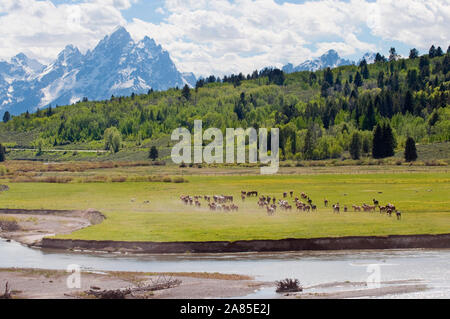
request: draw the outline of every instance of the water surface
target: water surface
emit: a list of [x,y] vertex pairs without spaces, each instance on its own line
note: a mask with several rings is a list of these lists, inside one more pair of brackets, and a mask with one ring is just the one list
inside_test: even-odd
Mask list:
[[[136,255],[123,255],[108,253],[82,253],[35,249],[13,242],[9,243],[0,239],[0,268],[15,267],[19,268],[66,269],[68,265],[75,264],[86,270],[132,271],[141,272],[217,272],[229,274],[239,274],[253,276],[256,280],[273,281],[288,278],[298,278],[304,287],[333,282],[365,282],[370,274],[367,267],[374,264],[379,265],[381,281],[419,280],[427,285],[430,289],[424,292],[399,295],[403,297],[450,298],[450,249],[436,250],[429,249],[383,250],[324,251],[310,252],[258,253],[218,254],[182,254]],[[266,289],[257,293],[254,297],[269,297],[273,295],[273,290]]]

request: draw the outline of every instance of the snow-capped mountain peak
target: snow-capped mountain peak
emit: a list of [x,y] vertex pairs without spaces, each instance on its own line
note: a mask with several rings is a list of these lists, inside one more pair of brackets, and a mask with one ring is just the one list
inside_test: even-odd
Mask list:
[[297,72],[304,71],[315,71],[329,67],[334,68],[339,66],[350,65],[355,63],[349,60],[343,59],[339,56],[338,52],[334,50],[329,50],[321,56],[315,59],[305,61],[297,66],[294,66],[291,62],[283,67],[283,71],[287,73]]
[[128,32],[124,27],[119,27],[111,34],[104,37],[98,44],[95,48],[93,52],[107,50],[120,50],[129,45],[133,43],[131,36]]
[[368,64],[372,64],[375,63],[376,53],[370,52],[368,52],[364,54],[362,58],[358,61],[358,66],[360,62],[365,59]]
[[23,53],[19,53],[11,59],[11,63],[17,66],[21,67],[25,70],[31,75],[31,74],[35,74],[40,72],[46,67],[36,60],[28,57]]
[[60,52],[54,64],[58,64],[66,66],[70,66],[75,65],[80,63],[83,56],[77,47],[75,47],[72,45],[67,45],[64,49],[64,50]]

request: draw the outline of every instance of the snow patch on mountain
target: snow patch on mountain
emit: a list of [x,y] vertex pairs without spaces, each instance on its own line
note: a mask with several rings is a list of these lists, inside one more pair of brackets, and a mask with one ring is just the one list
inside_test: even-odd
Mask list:
[[315,71],[323,69],[328,68],[328,67],[333,68],[346,65],[351,65],[355,62],[345,59],[341,58],[338,53],[334,50],[329,50],[324,54],[316,59],[308,60],[296,66],[291,63],[287,64],[282,68],[285,73],[289,73],[305,71]]
[[360,62],[365,59],[368,64],[372,64],[375,63],[376,53],[370,52],[368,52],[364,54],[362,58],[358,61],[358,66]]

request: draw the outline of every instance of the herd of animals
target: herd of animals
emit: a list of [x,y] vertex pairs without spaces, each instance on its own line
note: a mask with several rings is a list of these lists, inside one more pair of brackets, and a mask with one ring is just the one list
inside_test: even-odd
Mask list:
[[[292,211],[294,206],[297,212],[317,212],[317,206],[309,196],[305,192],[300,193],[300,198],[294,195],[294,191],[284,192],[281,198],[277,200],[276,196],[261,195],[258,197],[258,191],[241,191],[241,201],[245,202],[248,198],[255,197],[258,199],[257,204],[260,209],[265,209],[269,216],[274,216],[278,208],[283,211]],[[210,211],[238,212],[239,208],[234,202],[234,196],[218,195],[211,196],[205,195],[199,196],[181,195],[180,199],[185,205],[189,205],[197,207],[202,207],[201,200],[205,201]],[[369,205],[365,203],[361,205],[352,205],[351,207],[354,212],[374,212],[378,209],[381,215],[384,213],[391,217],[394,212],[398,220],[400,220],[402,213],[396,209],[395,205],[389,203],[384,206],[380,205],[378,200],[373,199],[373,205]],[[338,203],[331,205],[333,213],[340,214],[341,211],[346,212],[350,211],[347,205],[342,206]],[[324,208],[329,207],[329,201],[324,198]]]

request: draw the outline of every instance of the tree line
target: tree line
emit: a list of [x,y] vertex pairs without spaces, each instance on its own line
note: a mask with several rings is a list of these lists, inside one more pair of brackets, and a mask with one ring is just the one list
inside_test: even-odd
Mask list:
[[102,101],[81,101],[73,105],[49,107],[32,113],[27,112],[19,116],[4,115],[0,131],[13,132],[39,132],[39,137],[45,144],[53,146],[107,140],[109,149],[117,150],[114,145],[135,144],[137,140],[146,143],[169,134],[177,127],[186,127],[192,131],[194,118],[203,120],[204,127],[218,127],[224,132],[227,127],[276,127],[280,129],[280,146],[282,159],[318,159],[337,158],[348,152],[354,157],[368,155],[378,158],[391,156],[396,149],[405,147],[409,138],[420,143],[450,141],[450,51],[445,52],[438,48],[430,49],[429,54],[419,56],[417,49],[412,49],[408,58],[402,60],[393,47],[387,58],[378,53],[373,65],[364,60],[359,64],[311,72],[299,72],[285,75],[282,70],[269,68],[245,76],[241,73],[220,78],[212,76],[198,81],[194,89],[187,87],[170,89],[166,91],[150,91],[146,94],[134,94],[129,97],[115,97]]

